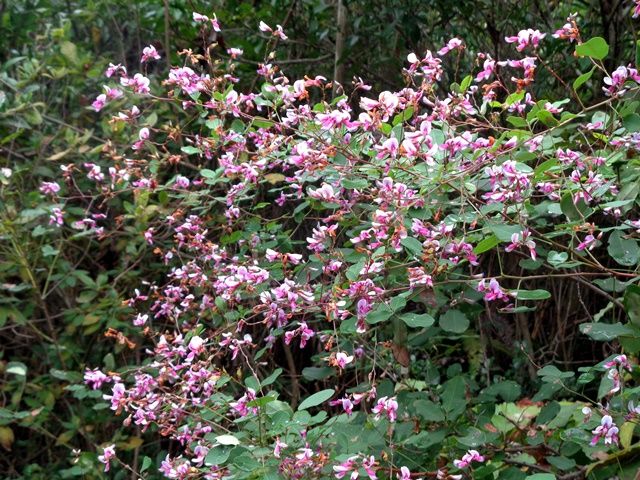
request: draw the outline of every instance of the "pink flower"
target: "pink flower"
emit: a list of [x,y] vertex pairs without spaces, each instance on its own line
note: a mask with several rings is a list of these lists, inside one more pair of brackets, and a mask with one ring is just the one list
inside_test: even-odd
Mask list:
[[397,475],[397,479],[400,480],[410,480],[411,478],[411,473],[409,469],[405,466],[400,467],[400,471]]
[[245,394],[235,402],[230,402],[229,405],[235,413],[239,415],[240,417],[244,417],[248,415],[250,411],[254,414],[258,412],[257,407],[248,407],[247,404],[257,399],[255,390],[251,388],[247,388]]
[[178,189],[188,189],[190,185],[190,181],[187,177],[180,175],[179,174],[176,178],[174,187]]
[[481,280],[476,288],[477,291],[485,293],[484,299],[488,301],[501,300],[507,301],[509,297],[505,291],[501,287],[496,279],[492,278],[489,283],[489,286],[487,287],[484,279]]
[[575,20],[576,14],[571,14],[567,19],[567,23],[566,23],[552,35],[554,38],[563,39],[567,39],[571,42],[578,39],[579,33]]
[[381,92],[377,101],[366,97],[361,99],[360,104],[361,108],[366,111],[379,110],[382,114],[382,120],[387,121],[400,105],[400,98],[394,93],[387,91]]
[[620,431],[613,421],[612,417],[609,415],[604,415],[601,420],[601,424],[592,431],[593,437],[591,441],[591,446],[595,446],[601,438],[604,438],[604,444],[606,445],[617,444],[619,439],[618,435]]
[[618,365],[623,368],[629,370],[627,371],[632,371],[632,367],[628,360],[626,355],[622,354],[621,355],[617,355],[614,359],[604,364],[604,367],[608,369],[614,368]]
[[347,397],[339,399],[330,401],[329,404],[331,406],[335,406],[340,405],[343,409],[347,416],[350,416],[353,412],[354,403],[352,402],[350,398]]
[[546,102],[544,108],[548,111],[553,114],[557,114],[562,112],[563,110],[564,109],[555,106],[549,102]]
[[120,64],[115,65],[112,63],[110,63],[106,71],[105,70],[105,75],[108,79],[114,75],[119,75],[126,76],[127,72],[126,67],[125,67]]
[[455,49],[462,47],[463,43],[459,38],[455,37],[451,39],[450,39],[446,45],[437,52],[439,56],[443,56]]
[[595,122],[591,122],[586,124],[585,127],[588,130],[602,130],[604,127],[604,123],[601,121],[597,121]]
[[332,186],[324,182],[321,187],[315,190],[309,189],[309,196],[314,199],[321,200],[327,202],[338,202],[338,200]]
[[112,388],[112,395],[103,395],[103,399],[111,401],[111,409],[115,411],[119,410],[123,404],[126,399],[125,396],[126,391],[124,383],[119,382],[114,384]]
[[154,230],[152,227],[145,230],[144,235],[145,240],[149,245],[153,245],[154,241],[153,235],[154,231]]
[[350,118],[350,113],[342,110],[334,110],[326,114],[324,113],[320,113],[316,115],[316,119],[323,129],[328,130],[332,130],[338,128],[342,126],[348,126]]
[[627,91],[623,87],[626,81],[630,79],[640,84],[640,75],[636,69],[629,66],[630,67],[619,66],[611,75],[610,77],[605,77],[603,81],[609,87],[603,87],[603,90],[607,96],[618,95],[622,95]]
[[537,30],[529,29],[522,30],[516,35],[518,36],[505,37],[505,41],[508,43],[517,43],[516,49],[520,51],[524,50],[527,46],[532,46],[536,49],[539,45],[539,42],[547,35]]
[[84,381],[91,389],[95,390],[101,388],[102,385],[111,381],[111,379],[99,369],[95,368],[96,369],[86,369],[84,375]]
[[354,358],[355,357],[344,352],[337,352],[335,358],[335,362],[337,366],[341,369],[345,369],[346,365],[352,362]]
[[54,207],[50,216],[49,217],[49,224],[52,225],[59,227],[63,225],[63,217],[64,213],[60,208],[56,207]]
[[153,45],[149,45],[143,49],[143,52],[141,58],[141,63],[147,62],[151,60],[158,60],[161,58],[155,47]]
[[399,145],[398,141],[395,137],[391,137],[383,142],[383,144],[374,146],[374,148],[379,152],[375,158],[382,159],[388,156],[395,158],[399,150]]
[[107,102],[107,98],[105,94],[101,94],[96,97],[96,98],[92,104],[92,108],[97,112],[99,112],[105,106]]
[[351,480],[354,480],[358,478],[358,474],[357,472],[358,466],[356,462],[358,456],[354,456],[349,458],[345,461],[338,465],[332,466],[335,473],[335,478],[342,479],[347,473],[352,472],[356,475],[355,476],[351,475]]
[[288,38],[284,33],[283,28],[279,25],[277,25],[276,30],[274,30],[263,21],[260,21],[259,26],[260,31],[265,32],[269,32],[283,40],[287,40]]
[[139,73],[136,73],[133,78],[122,77],[120,83],[124,86],[132,88],[135,93],[144,94],[150,93],[150,87],[149,89],[150,80],[146,77]]
[[139,140],[135,142],[132,146],[133,151],[134,150],[140,150],[146,140],[148,140],[150,133],[149,129],[146,126],[139,131]]
[[42,183],[39,188],[40,192],[46,195],[50,195],[52,196],[59,192],[60,188],[59,184],[56,182],[42,182]]
[[104,472],[108,472],[110,468],[110,460],[116,456],[115,449],[115,444],[113,444],[103,448],[103,455],[98,456],[98,460],[105,465]]
[[193,12],[192,15],[193,20],[197,23],[202,23],[211,22],[213,28],[215,32],[220,32],[221,30],[219,23],[215,14],[214,13],[213,18],[209,18],[208,16],[200,14],[196,12]]
[[134,318],[133,323],[133,325],[139,327],[144,326],[148,320],[148,315],[146,314],[140,314],[140,313]]
[[[483,65],[483,70],[476,75],[475,81],[478,82],[485,80],[489,80],[493,74],[495,70],[496,61],[492,59],[488,54],[485,59]],[[478,57],[483,58],[485,55],[483,54],[479,54]],[[479,56],[482,55],[483,57]]]
[[206,88],[204,83],[207,79],[207,76],[201,76],[197,74],[189,67],[180,67],[171,69],[166,83],[172,85],[178,85],[187,95],[191,95],[196,92],[204,90]]
[[188,347],[191,352],[198,354],[203,352],[204,350],[204,341],[201,337],[197,336],[193,336],[190,340]]
[[368,458],[364,458],[362,462],[362,467],[368,475],[370,480],[377,480],[377,477],[375,473],[375,468],[377,464],[374,456],[370,455]]
[[480,455],[478,451],[474,450],[470,450],[465,454],[463,455],[462,459],[457,459],[453,461],[454,466],[460,469],[463,469],[469,466],[473,461],[484,463],[485,459],[482,455]]
[[279,458],[280,458],[281,450],[288,447],[288,445],[280,440],[280,437],[276,437],[276,440],[274,450],[274,457]]
[[588,234],[583,241],[579,243],[576,249],[578,251],[582,251],[586,249],[591,250],[596,246],[596,242],[597,240],[595,236],[591,234]]
[[227,52],[231,57],[235,59],[236,58],[244,53],[242,49],[236,48],[229,48],[228,47]]
[[378,420],[384,413],[390,422],[395,422],[397,417],[398,404],[394,396],[390,398],[385,396],[380,398],[377,402],[376,406],[371,411],[376,414],[375,419]]
[[531,234],[529,230],[525,229],[519,233],[514,233],[511,237],[511,244],[505,248],[505,251],[510,252],[523,245],[529,248],[530,255],[533,260],[536,260],[537,255],[536,250],[536,243],[530,239]]
[[410,288],[415,288],[416,286],[423,285],[430,287],[433,287],[433,281],[431,276],[426,273],[423,267],[409,267],[408,269]]
[[640,0],[634,0],[633,13],[632,18],[638,18],[640,15]]

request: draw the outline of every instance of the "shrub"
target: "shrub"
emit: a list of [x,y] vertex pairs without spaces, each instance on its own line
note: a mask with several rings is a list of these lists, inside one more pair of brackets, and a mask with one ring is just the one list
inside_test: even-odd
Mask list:
[[[184,66],[173,68],[161,83],[113,64],[106,73],[111,83],[93,105],[96,110],[118,110],[112,119],[114,143],[104,146],[104,160],[63,169],[62,180],[43,184],[40,192],[50,198],[50,228],[116,238],[122,232],[135,232],[163,266],[142,281],[126,304],[132,326],[114,325],[107,333],[123,351],[142,342],[148,349],[137,365],[86,370],[85,384],[67,387],[78,397],[106,390],[104,408],[109,408],[128,425],[161,438],[166,457],[158,461],[146,456],[134,469],[120,456],[117,438],[97,451],[107,472],[113,463],[142,476],[157,469],[168,478],[526,478],[574,478],[587,474],[609,475],[612,463],[632,452],[638,389],[622,387],[638,374],[629,359],[639,352],[638,240],[638,71],[630,65],[606,71],[607,43],[600,37],[583,40],[574,17],[552,35],[528,28],[511,37],[513,59],[501,61],[481,52],[470,58],[461,39],[454,38],[436,53],[408,54],[404,89],[373,94],[359,77],[348,90],[319,77],[288,80],[270,51],[258,70],[262,83],[258,92],[244,93],[234,90],[235,51],[219,62],[206,53],[183,52]],[[566,307],[585,311],[581,334],[624,348],[625,355],[607,349],[604,362],[574,372],[532,363],[534,356],[552,362],[559,349],[590,344],[565,332],[572,325],[556,325],[554,339],[534,330],[537,312],[550,313]],[[530,92],[538,70],[548,68],[542,57],[546,42],[564,46],[584,73],[574,80],[558,78],[570,99],[534,98]],[[489,338],[490,328],[515,328],[528,340],[503,347],[516,365],[496,360],[500,347]],[[439,82],[447,55],[467,60],[469,74],[446,89]],[[584,106],[580,92],[597,71],[604,75],[603,100]],[[282,28],[261,24],[259,29],[276,43],[287,40]],[[204,29],[220,29],[216,16],[193,15]],[[542,339],[553,356],[533,352],[535,339]],[[142,60],[152,62],[157,55],[149,48]],[[120,149],[116,141],[133,137]]]

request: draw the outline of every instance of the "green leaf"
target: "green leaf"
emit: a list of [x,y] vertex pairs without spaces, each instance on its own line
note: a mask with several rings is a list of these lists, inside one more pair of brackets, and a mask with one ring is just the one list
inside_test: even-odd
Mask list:
[[637,113],[633,113],[628,115],[623,118],[623,126],[627,131],[632,133],[640,131],[640,117]]
[[577,90],[591,78],[595,70],[595,65],[591,70],[583,74],[582,74],[574,80],[573,85],[573,89],[577,91]]
[[354,189],[361,190],[366,188],[369,184],[368,180],[361,178],[345,178],[341,180],[341,184],[344,188],[349,189]]
[[387,320],[393,316],[394,312],[392,309],[385,304],[381,304],[366,315],[366,322],[370,324],[375,324],[383,322]]
[[496,224],[490,224],[489,227],[498,239],[502,242],[511,242],[511,238],[514,233],[519,233],[522,231],[522,227],[518,225]]
[[556,267],[565,263],[568,259],[568,255],[566,252],[562,252],[550,251],[547,256],[547,260],[550,265]]
[[467,75],[462,81],[460,85],[460,91],[461,93],[465,93],[468,89],[472,82],[473,78],[471,75]]
[[517,401],[521,394],[521,388],[519,384],[510,380],[506,380],[491,385],[482,391],[481,396],[484,397],[493,397],[494,399],[499,395],[504,401],[511,402]]
[[550,298],[551,296],[550,292],[542,289],[538,289],[534,290],[515,290],[517,300],[542,300]]
[[403,309],[406,305],[406,298],[399,295],[390,299],[389,304],[383,303],[379,305],[373,310],[367,314],[366,321],[370,324],[376,324],[387,320],[393,316],[397,312]]
[[405,296],[398,295],[390,299],[389,305],[391,309],[395,312],[402,310],[406,305],[407,301]]
[[625,239],[620,231],[616,230],[610,234],[607,251],[618,264],[625,266],[635,266],[640,258],[640,248],[637,241],[631,238]]
[[490,235],[482,240],[475,246],[474,251],[475,254],[479,254],[483,253],[492,249],[499,244],[500,241],[496,235]]
[[552,365],[548,365],[537,371],[537,375],[547,382],[559,379],[568,378],[572,378],[575,374],[572,372],[565,372],[561,371],[556,367]]
[[469,320],[464,313],[458,310],[449,310],[440,316],[439,323],[440,327],[444,330],[448,332],[460,334],[465,332],[469,327],[470,323]]
[[537,474],[529,475],[525,478],[527,479],[532,480],[555,480],[556,478],[555,474],[549,473],[535,473]]
[[302,370],[302,376],[307,380],[323,380],[330,377],[335,375],[336,370],[333,368],[325,366],[326,367],[307,367]]
[[408,251],[417,256],[422,254],[423,247],[420,241],[413,237],[407,237],[402,239],[400,243],[405,247],[406,247]]
[[240,440],[236,437],[232,435],[228,434],[224,434],[226,435],[220,435],[215,437],[215,440],[218,444],[223,445],[238,445],[240,444]]
[[626,288],[624,295],[623,302],[627,314],[631,322],[632,323],[640,327],[640,286],[636,285],[631,285]]
[[551,127],[558,125],[559,121],[554,117],[552,113],[551,113],[545,109],[540,109],[536,115],[539,120],[545,125]]
[[632,421],[625,421],[620,427],[620,434],[619,436],[621,445],[624,450],[630,447],[636,423]]
[[151,458],[147,456],[144,456],[143,459],[141,469],[140,471],[141,473],[145,471],[151,467],[153,462]]
[[417,413],[424,421],[431,422],[441,422],[445,420],[444,414],[441,407],[433,402],[428,400],[420,399],[422,400],[417,400],[414,404]]
[[227,461],[230,455],[231,451],[233,447],[228,445],[220,445],[210,449],[204,460],[205,465],[209,466],[213,466],[220,465]]
[[334,395],[335,391],[334,389],[327,389],[316,393],[307,398],[299,405],[298,410],[305,410],[312,407],[319,405],[328,400]]
[[348,280],[355,281],[359,276],[367,260],[363,257],[359,261],[348,268],[345,274]]
[[194,154],[198,154],[202,153],[200,149],[196,147],[192,146],[185,146],[181,148],[181,150],[182,152],[187,154],[188,155]]
[[283,370],[282,368],[277,368],[273,373],[266,378],[261,382],[260,383],[262,387],[267,386],[272,384],[279,377]]
[[78,55],[77,46],[73,43],[69,41],[63,41],[60,45],[60,50],[63,56],[71,63],[75,65],[79,63]]
[[527,120],[521,117],[513,116],[509,116],[508,118],[507,116],[507,121],[517,128],[524,128],[528,127],[528,123]]
[[421,314],[407,313],[400,316],[401,320],[408,326],[414,328],[427,328],[431,326],[435,323],[435,319],[431,315],[427,314]]
[[582,44],[576,46],[575,52],[578,56],[589,57],[598,60],[602,60],[608,55],[609,51],[609,47],[606,41],[601,37],[593,37],[586,42]]
[[594,340],[599,341],[611,341],[621,336],[632,335],[633,331],[628,327],[618,322],[613,324],[601,323],[584,323],[579,326],[580,331]]
[[26,377],[27,371],[27,367],[24,363],[16,361],[11,361],[6,364],[6,369],[4,370],[8,373],[18,376],[22,377]]
[[580,221],[584,219],[590,215],[592,211],[584,201],[581,200],[580,199],[576,205],[573,200],[573,195],[570,193],[566,193],[562,198],[560,202],[561,211],[565,214],[569,221]]
[[265,118],[259,117],[254,117],[252,124],[258,127],[259,128],[269,128],[273,126],[274,122]]
[[472,448],[476,448],[486,443],[486,434],[482,431],[475,427],[471,427],[467,430],[467,434],[463,437],[457,437],[456,440],[461,444],[467,447]]

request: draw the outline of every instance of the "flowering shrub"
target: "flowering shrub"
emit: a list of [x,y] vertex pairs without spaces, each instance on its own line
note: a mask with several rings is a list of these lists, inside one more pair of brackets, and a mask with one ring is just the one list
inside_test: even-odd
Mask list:
[[[164,266],[164,277],[144,278],[127,303],[131,325],[106,332],[124,349],[144,342],[146,355],[135,368],[86,369],[85,384],[68,387],[79,397],[103,389],[105,405],[128,426],[171,441],[158,467],[147,456],[136,474],[154,476],[157,469],[167,478],[535,478],[576,478],[596,472],[606,476],[611,464],[632,453],[639,390],[624,385],[638,374],[630,359],[639,352],[640,323],[638,180],[638,71],[629,64],[609,73],[602,62],[609,50],[603,38],[581,39],[577,18],[572,17],[553,35],[529,28],[504,39],[513,45],[512,58],[501,60],[477,51],[466,76],[446,89],[440,84],[447,55],[466,59],[464,40],[455,37],[437,52],[408,53],[404,89],[376,94],[359,78],[331,99],[332,84],[321,76],[288,80],[270,52],[257,71],[263,81],[257,93],[236,91],[235,64],[242,51],[230,49],[223,61],[185,50],[184,63],[160,80],[111,64],[106,73],[108,83],[91,106],[102,114],[112,111],[113,141],[103,148],[104,161],[62,166],[62,179],[41,184],[41,194],[51,199],[49,229],[72,229],[82,235],[104,236],[107,228],[135,232]],[[488,359],[487,323],[496,317],[529,331],[528,319],[551,298],[559,305],[567,299],[552,291],[555,279],[573,281],[602,298],[601,311],[591,313],[579,295],[589,320],[580,326],[581,333],[597,341],[615,341],[627,354],[609,350],[603,363],[574,372],[530,364],[542,387],[530,398]],[[558,100],[532,97],[537,70],[548,68],[539,54],[547,41],[563,45],[585,72],[566,87],[571,98]],[[105,470],[129,467],[112,441],[96,453]],[[604,100],[583,106],[579,89],[600,82]],[[288,38],[282,27],[259,24],[274,46]],[[206,29],[223,30],[215,15],[194,14],[192,19]],[[143,66],[157,60],[160,55],[151,45],[140,54]],[[526,362],[532,345],[518,345]],[[121,150],[115,143],[131,139]]]

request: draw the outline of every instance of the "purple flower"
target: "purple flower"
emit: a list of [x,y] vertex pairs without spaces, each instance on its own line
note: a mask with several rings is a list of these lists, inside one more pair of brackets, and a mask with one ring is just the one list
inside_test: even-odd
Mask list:
[[110,377],[109,377],[97,368],[93,369],[86,369],[84,375],[84,381],[91,389],[95,390],[100,388],[103,384],[111,381]]
[[115,449],[115,444],[113,444],[103,448],[103,455],[98,456],[98,460],[105,465],[104,472],[108,472],[110,469],[110,460],[116,456]]
[[615,423],[610,415],[604,415],[601,420],[601,424],[592,431],[593,437],[591,441],[591,446],[595,446],[601,438],[604,438],[604,444],[606,445],[617,444],[619,439],[618,434],[619,434],[619,430]]
[[474,461],[482,463],[485,459],[478,451],[474,450],[470,450],[466,453],[465,453],[461,459],[457,459],[453,461],[454,466],[460,469],[463,469],[469,466]]
[[505,41],[508,43],[517,43],[516,50],[521,51],[523,50],[528,46],[538,47],[540,42],[546,35],[537,30],[530,29],[520,30],[516,36],[505,37]]
[[462,47],[463,43],[461,39],[455,37],[451,39],[450,39],[446,45],[437,52],[439,56],[443,56],[455,49]]
[[141,63],[147,62],[151,60],[158,60],[161,58],[155,47],[153,45],[149,45],[143,49],[143,52],[141,58]]

